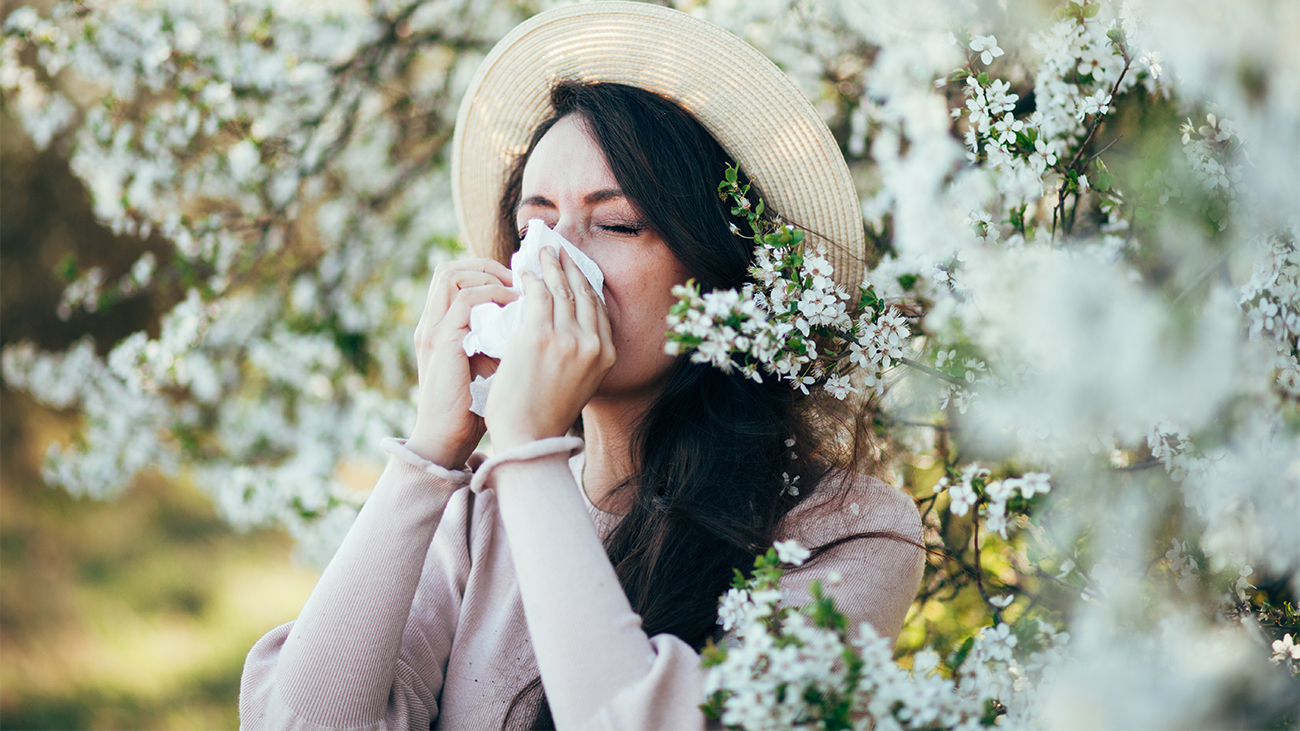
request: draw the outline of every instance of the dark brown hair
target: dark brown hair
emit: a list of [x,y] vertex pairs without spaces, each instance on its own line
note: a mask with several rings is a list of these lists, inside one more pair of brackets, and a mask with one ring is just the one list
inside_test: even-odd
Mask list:
[[[755,554],[772,545],[779,521],[835,467],[859,469],[868,435],[841,402],[815,400],[771,376],[759,383],[679,356],[661,393],[648,408],[633,440],[634,476],[615,488],[620,503],[631,508],[605,539],[605,547],[626,594],[648,635],[671,633],[698,649],[717,631],[717,600],[730,583],[734,569],[751,570]],[[742,286],[752,260],[752,242],[731,233],[730,224],[744,226],[715,191],[732,159],[702,125],[676,103],[648,91],[620,84],[561,81],[553,87],[550,100],[555,113],[535,130],[527,150],[510,169],[499,205],[497,258],[505,262],[518,246],[516,216],[524,167],[536,144],[562,117],[578,115],[602,151],[624,195],[705,290]],[[516,695],[502,727],[554,728],[537,679]],[[784,490],[783,473],[810,487],[798,498]]]

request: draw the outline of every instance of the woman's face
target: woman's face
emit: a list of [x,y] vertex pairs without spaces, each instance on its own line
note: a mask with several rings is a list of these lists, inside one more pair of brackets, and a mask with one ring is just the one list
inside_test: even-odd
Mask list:
[[671,288],[686,281],[690,275],[621,191],[602,151],[579,116],[569,115],[557,122],[537,144],[524,169],[516,221],[522,232],[529,220],[540,219],[594,260],[604,273],[604,292],[617,359],[596,393],[597,397],[652,396],[657,393],[674,359],[664,353],[667,312],[675,300]]

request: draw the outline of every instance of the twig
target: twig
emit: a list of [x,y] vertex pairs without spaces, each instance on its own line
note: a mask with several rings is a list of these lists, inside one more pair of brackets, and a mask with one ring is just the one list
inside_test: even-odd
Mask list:
[[932,376],[964,388],[970,385],[964,381],[953,376],[920,363],[909,358],[904,357],[898,360],[904,364]]
[[1209,266],[1205,269],[1191,282],[1185,286],[1173,300],[1172,304],[1176,305],[1200,283],[1207,276],[1216,269],[1237,249],[1240,244],[1231,246],[1225,251]]
[[1115,138],[1101,149],[1089,157],[1088,161],[1084,164],[1085,166],[1116,144],[1123,137],[1120,135]]
[[1119,467],[1113,467],[1112,470],[1119,472],[1123,472],[1143,470],[1161,465],[1161,461],[1157,459],[1150,459],[1136,464]]
[[[994,620],[998,624],[1003,623],[1000,608],[993,604],[983,584],[982,575],[981,553],[979,542],[979,524],[977,511],[972,522],[973,529],[974,563],[976,587],[984,601],[992,608]],[[971,509],[978,511],[978,504]]]
[[1036,575],[1042,578],[1046,578],[1063,587],[1075,591],[1079,590],[1060,579],[1039,567],[1035,567]]
[[886,417],[886,420],[892,424],[905,426],[925,428],[931,428],[940,431],[946,431],[952,428],[948,425],[942,424]]
[[[1098,115],[1087,136],[1076,152],[1066,169],[1071,169],[1078,163],[1080,158],[1097,131],[1100,127],[1105,115]],[[1131,59],[1125,54],[1125,64],[1119,75],[1108,93],[1112,101],[1116,92],[1127,72],[1131,66]]]
[[[1064,173],[1075,169],[1081,157],[1100,127],[1105,115],[1098,114],[1095,118],[1084,140],[1069,163],[1062,169]],[[1067,192],[1063,186],[1058,192],[1058,200],[1057,205],[1053,210],[1053,219],[1052,236],[1054,241],[1058,217],[1065,229],[1065,235],[1069,235],[1072,229],[1074,216],[1071,215],[1069,224],[1066,226],[1064,203]],[[1128,53],[1121,48],[1121,52],[1125,60],[1125,64],[1120,74],[1112,85],[1108,94],[1113,100],[1120,84],[1131,66],[1132,60]],[[1085,161],[1084,166],[1100,153],[1100,151]],[[1077,207],[1080,195],[1076,192],[1075,206]]]

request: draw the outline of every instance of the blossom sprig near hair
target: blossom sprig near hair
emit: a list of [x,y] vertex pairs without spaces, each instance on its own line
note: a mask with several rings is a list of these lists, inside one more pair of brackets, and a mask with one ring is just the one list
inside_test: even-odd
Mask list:
[[871,288],[859,287],[856,298],[833,281],[834,268],[821,250],[809,247],[804,232],[784,223],[764,217],[765,202],[752,203],[747,196],[751,186],[738,183],[738,169],[730,166],[718,188],[719,196],[732,201],[731,215],[748,220],[749,236],[732,224],[732,233],[754,241],[754,263],[750,270],[751,280],[740,290],[702,291],[693,280],[672,289],[678,301],[669,311],[666,353],[689,354],[693,362],[709,363],[727,372],[736,369],[759,383],[763,372],[783,378],[805,394],[818,385],[839,400],[859,391],[848,374],[856,366],[866,370],[860,384],[879,391],[881,373],[901,360],[912,335],[907,320],[897,309],[885,306]]

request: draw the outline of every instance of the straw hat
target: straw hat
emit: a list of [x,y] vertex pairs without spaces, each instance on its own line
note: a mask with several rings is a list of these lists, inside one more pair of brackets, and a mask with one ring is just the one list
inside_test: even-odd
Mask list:
[[611,0],[573,5],[540,13],[515,28],[492,49],[471,81],[459,111],[452,148],[452,180],[454,200],[463,237],[472,253],[487,256],[496,240],[496,212],[508,166],[525,151],[532,131],[552,113],[548,96],[554,81],[616,82],[655,92],[680,104],[706,128],[759,186],[776,212],[822,238],[838,282],[851,287],[862,280],[864,239],[860,205],[848,168],[833,137],[811,104],[777,66],[748,44],[720,28],[682,12],[644,3]]

